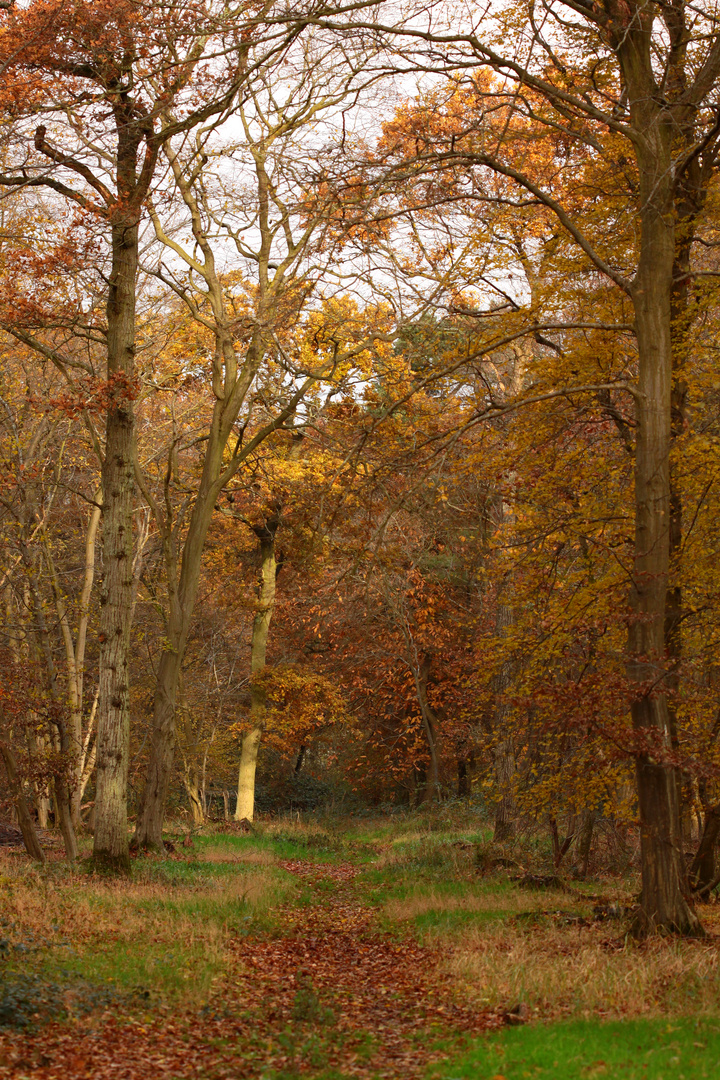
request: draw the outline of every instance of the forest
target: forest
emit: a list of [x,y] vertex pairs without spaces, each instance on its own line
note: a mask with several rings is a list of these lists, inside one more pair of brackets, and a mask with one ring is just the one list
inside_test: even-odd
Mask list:
[[0,1076],[67,1077],[484,1077],[712,1077],[720,1047],[717,891],[720,887],[720,486],[720,4],[715,0],[296,0],[0,0],[0,846]]

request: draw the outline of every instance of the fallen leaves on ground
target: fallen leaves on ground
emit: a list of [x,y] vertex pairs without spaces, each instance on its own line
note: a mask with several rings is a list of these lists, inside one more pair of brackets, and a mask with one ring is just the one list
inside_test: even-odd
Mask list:
[[438,1039],[496,1029],[505,1022],[498,1012],[483,1013],[460,1004],[448,977],[440,973],[438,953],[413,941],[377,931],[373,909],[359,899],[352,884],[360,869],[352,864],[333,865],[295,860],[280,862],[284,869],[300,877],[311,890],[312,902],[304,907],[283,907],[281,934],[232,939],[228,975],[201,1012],[161,1009],[144,1018],[124,1017],[111,1010],[65,1022],[50,1021],[30,1033],[0,1032],[0,1076],[41,1080],[79,1080],[86,1077],[122,1080],[195,1080],[241,1080],[301,1073],[310,1076],[330,1070],[348,1077],[412,1078],[422,1076],[429,1063],[445,1055],[438,1047]]

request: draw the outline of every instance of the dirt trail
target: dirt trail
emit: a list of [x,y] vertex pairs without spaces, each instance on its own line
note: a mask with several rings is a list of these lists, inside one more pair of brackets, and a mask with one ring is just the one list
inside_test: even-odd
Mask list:
[[202,1012],[164,1009],[141,1022],[117,1018],[107,1013],[69,1023],[49,1022],[31,1035],[0,1031],[0,1077],[64,1080],[113,1077],[117,1080],[250,1080],[280,1076],[385,1077],[400,1080],[422,1077],[429,1063],[446,1055],[432,1045],[448,1035],[475,1034],[503,1026],[498,1013],[480,1013],[460,1004],[439,968],[440,955],[410,940],[377,931],[373,909],[362,901],[353,885],[359,867],[288,861],[280,864],[311,888],[313,896],[311,905],[281,908],[282,935],[232,939],[230,971],[211,1002]]

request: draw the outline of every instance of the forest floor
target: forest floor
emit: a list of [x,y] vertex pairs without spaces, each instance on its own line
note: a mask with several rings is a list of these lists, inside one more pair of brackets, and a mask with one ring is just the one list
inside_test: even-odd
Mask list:
[[507,869],[481,875],[476,852],[486,837],[470,820],[407,818],[331,825],[260,824],[252,835],[210,831],[165,857],[139,857],[128,880],[100,878],[85,864],[71,871],[56,852],[40,870],[19,850],[4,850],[0,863],[0,1078],[158,1080],[256,1080],[399,1078],[507,1080],[609,1077],[625,1080],[698,1080],[718,1076],[720,1037],[720,906],[705,904],[700,912],[710,937],[697,941],[663,940],[637,945],[626,936],[624,920],[634,884],[631,878],[608,878],[528,890]]

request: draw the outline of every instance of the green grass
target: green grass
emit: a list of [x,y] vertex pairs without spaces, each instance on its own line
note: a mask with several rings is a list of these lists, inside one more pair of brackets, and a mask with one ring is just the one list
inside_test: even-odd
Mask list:
[[[113,880],[53,862],[43,869],[18,863],[16,877],[8,867],[0,908],[0,957],[6,981],[26,976],[47,987],[85,984],[135,999],[202,1002],[208,999],[215,981],[226,973],[228,962],[227,943],[234,938],[279,932],[276,910],[302,892],[295,877],[266,859],[245,862],[211,861],[191,849],[184,858],[140,858],[133,861],[131,877]],[[26,992],[21,979],[12,998],[39,996],[33,983]]]
[[334,862],[352,857],[352,845],[345,843],[341,836],[319,830],[306,833],[299,831],[295,834],[288,830],[271,830],[260,825],[253,834],[246,835],[220,834],[209,834],[196,837],[194,843],[203,854],[210,858],[214,855],[234,855],[240,858],[244,855],[264,853],[281,860],[293,860],[302,859],[318,862]]
[[720,1020],[678,1019],[671,1022],[664,1020],[643,1020],[602,1023],[586,1021],[508,1030],[501,1035],[480,1040],[470,1052],[429,1070],[428,1076],[435,1080],[589,1080],[606,1077],[610,1080],[716,1080],[720,1072]]
[[[192,986],[193,996],[201,1000],[209,994],[213,980],[223,972],[222,961],[208,954],[201,945],[186,945],[151,947],[139,943],[130,950],[126,944],[102,947],[67,958],[56,969],[58,976],[82,978],[93,984],[110,986],[125,993],[141,994],[154,1001],[160,998],[183,999],[187,997],[188,988]],[[55,965],[49,962],[45,970],[53,974]]]
[[480,926],[490,924],[507,918],[507,913],[502,910],[489,910],[476,912],[464,910],[454,911],[429,911],[412,919],[412,923],[419,935],[434,934],[441,934],[451,937],[459,936],[470,926]]

